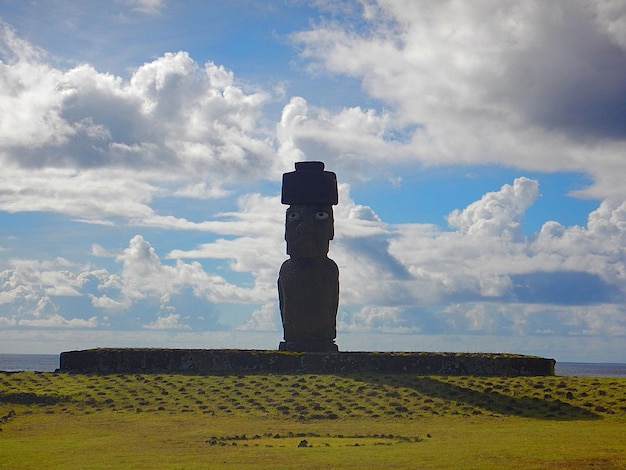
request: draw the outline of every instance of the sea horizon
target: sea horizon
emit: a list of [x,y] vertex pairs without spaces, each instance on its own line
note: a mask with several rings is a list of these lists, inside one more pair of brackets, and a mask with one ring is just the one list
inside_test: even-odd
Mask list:
[[[60,354],[6,354],[0,354],[0,371],[5,372],[31,371],[40,372],[53,372],[60,368]],[[555,376],[580,376],[603,377],[626,377],[626,363],[597,363],[575,362],[561,362],[557,361],[555,371]]]

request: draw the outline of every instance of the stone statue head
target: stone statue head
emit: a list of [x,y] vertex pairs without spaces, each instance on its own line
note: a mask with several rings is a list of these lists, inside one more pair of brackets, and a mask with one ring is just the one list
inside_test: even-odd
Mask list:
[[338,203],[338,196],[336,175],[332,172],[324,171],[324,163],[318,161],[296,162],[294,172],[284,173],[283,179],[281,203],[290,205],[286,212],[285,239],[287,243],[287,254],[296,258],[307,258],[325,256],[329,249],[329,241],[334,238],[334,222],[332,206]]
[[321,256],[325,256],[329,250],[329,241],[334,238],[334,222],[332,206],[328,204],[293,204],[286,210],[285,239],[287,243],[287,254],[292,257],[305,258]]

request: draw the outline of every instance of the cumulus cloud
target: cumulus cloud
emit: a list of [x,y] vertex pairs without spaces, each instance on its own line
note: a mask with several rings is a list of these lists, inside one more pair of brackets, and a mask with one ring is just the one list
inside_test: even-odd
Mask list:
[[[198,262],[188,264],[178,260],[172,265],[163,264],[152,246],[138,234],[130,240],[129,245],[114,258],[122,265],[120,273],[110,273],[104,269],[95,269],[69,262],[61,258],[45,262],[22,260],[15,260],[12,267],[0,272],[0,314],[3,324],[17,326],[51,326],[79,328],[101,325],[131,326],[136,325],[151,329],[188,329],[190,320],[199,329],[209,329],[219,327],[213,304],[223,302],[256,302],[259,298],[267,299],[267,295],[260,287],[246,288],[237,286],[216,275],[206,272]],[[189,309],[189,319],[186,324],[180,310]]]
[[260,309],[254,310],[249,318],[236,328],[237,330],[250,331],[273,331],[278,332],[281,328],[279,320],[280,316],[276,302],[268,304],[264,304]]
[[279,147],[277,151],[285,165],[289,162],[307,159],[324,159],[335,171],[344,172],[352,181],[369,179],[383,166],[392,162],[397,164],[410,159],[412,151],[406,144],[391,137],[391,133],[396,137],[404,131],[388,112],[378,112],[372,109],[363,109],[359,107],[346,108],[334,113],[322,108],[313,107],[302,97],[294,97],[284,107],[276,132]]
[[[624,160],[618,157],[626,152],[626,81],[626,46],[624,42],[625,7],[610,1],[560,1],[498,2],[497,7],[488,1],[465,3],[446,1],[441,2],[381,0],[364,3],[360,15],[317,24],[307,31],[295,33],[292,37],[301,48],[303,59],[326,71],[358,78],[369,95],[379,99],[394,110],[385,124],[386,132],[414,126],[406,145],[388,145],[354,146],[356,155],[344,154],[356,164],[365,155],[375,161],[375,155],[392,155],[430,164],[495,163],[533,170],[573,170],[589,173],[596,181],[592,195],[625,197],[623,185],[616,189],[614,174],[624,174]],[[301,103],[295,103],[298,111],[287,115],[298,119],[284,119],[301,134],[301,139],[312,138],[324,119],[306,119],[306,110]],[[355,27],[361,20],[365,27]]]
[[16,260],[11,268],[0,271],[0,323],[7,327],[75,328],[95,328],[102,324],[101,319],[91,313],[67,311],[61,308],[57,300],[76,299],[71,301],[79,302],[86,279],[85,273],[77,275],[74,271],[77,267],[63,258],[59,258],[55,260],[43,262],[38,261]]
[[140,299],[147,296],[161,299],[165,295],[178,292],[187,287],[192,287],[194,295],[212,302],[248,302],[256,300],[257,296],[254,289],[248,289],[237,286],[228,282],[220,276],[207,273],[197,261],[187,264],[179,260],[172,266],[166,265],[161,262],[154,249],[141,235],[137,235],[131,239],[129,245],[117,259],[123,266],[121,277],[123,281],[123,292],[127,297]]
[[107,309],[117,311],[123,311],[127,309],[132,305],[132,301],[127,298],[123,298],[116,300],[112,298],[105,294],[100,296],[96,296],[92,294],[87,294],[91,300],[91,304],[95,307],[99,309]]
[[400,333],[404,334],[411,333],[419,333],[420,328],[414,325],[407,326],[407,321],[403,318],[404,310],[399,307],[371,306],[365,306],[355,313],[349,314],[343,313],[338,322],[338,328],[342,331],[349,332],[362,331],[366,331],[370,332],[375,331],[386,333]]
[[144,328],[152,330],[188,330],[191,328],[182,322],[180,315],[175,313],[170,313],[163,316],[158,316],[156,320],[150,323],[144,325]]
[[471,204],[462,211],[454,210],[447,218],[449,224],[463,233],[470,234],[476,234],[483,233],[488,236],[509,236],[515,240],[519,240],[522,236],[521,218],[528,208],[535,202],[539,195],[537,181],[522,177],[515,180],[513,185],[504,185],[500,191],[487,193],[478,201]]
[[[512,186],[504,185],[500,191],[489,193],[463,210],[456,210],[449,217],[456,231],[444,231],[417,225],[399,225],[395,227],[396,235],[391,239],[389,251],[402,262],[413,278],[405,283],[395,279],[396,284],[410,284],[414,289],[398,287],[398,291],[413,292],[407,305],[451,304],[440,313],[448,325],[460,331],[478,330],[500,334],[507,332],[533,334],[541,330],[540,324],[553,331],[566,330],[573,314],[579,319],[576,323],[583,331],[617,332],[623,330],[624,322],[616,315],[602,315],[603,309],[623,311],[623,302],[626,297],[625,254],[623,240],[622,205],[604,203],[590,215],[587,226],[564,227],[555,222],[546,222],[537,236],[524,237],[518,230],[519,219],[537,196],[537,185],[535,181],[519,177]],[[500,303],[494,300],[505,300],[506,308]]]
[[[280,175],[269,131],[260,126],[263,107],[269,95],[260,91],[247,92],[235,83],[233,73],[218,65],[209,62],[202,66],[192,60],[186,52],[168,53],[137,68],[128,80],[98,71],[86,63],[63,71],[48,65],[43,54],[16,36],[9,26],[3,25],[0,31],[0,112],[13,118],[0,121],[0,161],[3,167],[0,208],[10,212],[40,210],[66,213],[89,220],[103,221],[114,216],[144,220],[154,214],[148,203],[156,196],[172,195],[200,198],[223,197],[230,193],[226,186],[243,181]],[[138,2],[145,6],[155,2]]]

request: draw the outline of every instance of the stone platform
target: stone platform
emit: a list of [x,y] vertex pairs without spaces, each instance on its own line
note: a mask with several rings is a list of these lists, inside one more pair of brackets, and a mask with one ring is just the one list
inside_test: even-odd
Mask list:
[[397,374],[438,375],[521,376],[545,376],[554,375],[556,360],[531,356],[504,354],[476,353],[398,352],[349,352],[303,353],[280,351],[256,350],[114,348],[93,349],[63,352],[60,357],[60,371],[74,373],[209,373],[356,373],[367,372]]

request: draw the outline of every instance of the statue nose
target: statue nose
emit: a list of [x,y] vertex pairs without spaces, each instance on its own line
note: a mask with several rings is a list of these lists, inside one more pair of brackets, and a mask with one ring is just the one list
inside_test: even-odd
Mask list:
[[313,225],[311,220],[306,219],[302,219],[296,228],[296,233],[301,234],[306,234],[312,232]]

